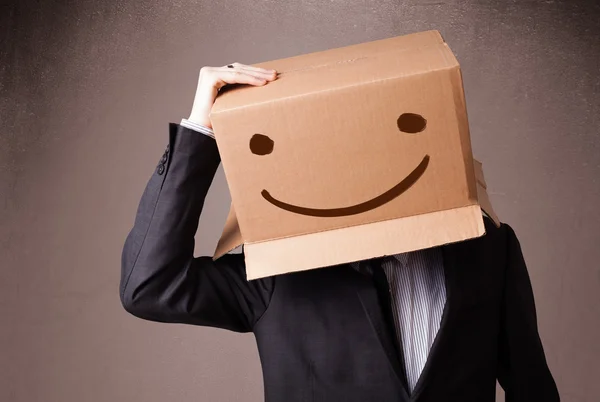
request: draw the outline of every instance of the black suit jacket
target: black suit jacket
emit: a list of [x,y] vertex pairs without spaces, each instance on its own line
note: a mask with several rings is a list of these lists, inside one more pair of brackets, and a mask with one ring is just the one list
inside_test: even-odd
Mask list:
[[385,401],[456,402],[494,402],[496,378],[505,389],[508,402],[559,401],[558,391],[547,366],[537,328],[533,294],[518,240],[508,224],[497,228],[486,219],[487,234],[480,238],[442,247],[446,280],[447,300],[440,328],[420,379],[412,395],[408,396],[401,357],[396,351],[390,327],[374,281],[345,264],[337,266],[250,281],[246,280],[243,255],[226,255],[214,262],[209,256],[193,258],[194,238],[204,200],[220,161],[215,140],[171,122],[168,146],[142,196],[133,228],[126,239],[122,256],[120,295],[124,308],[133,315],[147,320],[208,326],[255,334],[263,370],[266,401],[381,402]]

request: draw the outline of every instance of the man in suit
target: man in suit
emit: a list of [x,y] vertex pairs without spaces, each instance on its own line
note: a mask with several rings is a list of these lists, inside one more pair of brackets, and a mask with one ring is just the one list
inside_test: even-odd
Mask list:
[[486,236],[441,247],[348,264],[247,281],[243,255],[228,254],[214,261],[208,256],[193,258],[194,237],[206,195],[221,159],[211,129],[209,113],[220,88],[227,84],[265,85],[276,78],[276,72],[237,63],[223,67],[204,67],[201,71],[191,116],[178,124],[170,123],[169,143],[142,196],[133,227],[126,240],[122,256],[120,295],[125,310],[146,320],[217,327],[239,332],[254,332],[263,368],[266,401],[381,402],[385,401],[460,402],[494,401],[496,378],[504,388],[507,402],[559,401],[556,385],[547,366],[538,332],[533,294],[520,246],[513,230],[506,223],[497,228],[485,217]]

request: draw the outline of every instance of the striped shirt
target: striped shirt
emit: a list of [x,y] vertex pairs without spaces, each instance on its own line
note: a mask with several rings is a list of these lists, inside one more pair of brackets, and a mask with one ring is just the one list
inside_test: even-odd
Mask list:
[[[439,329],[446,300],[446,292],[443,265],[443,260],[440,248],[421,250],[384,257],[381,262],[381,267],[387,279],[389,285],[393,317],[399,345],[402,345],[406,375],[410,393],[414,390],[426,362],[430,350]],[[356,262],[351,265],[358,270],[365,270]]]
[[180,124],[180,125],[189,129],[200,132],[212,138],[215,138],[214,134],[212,129],[207,127],[188,120],[183,118]]
[[[384,257],[381,261],[381,267],[386,276],[389,285],[393,316],[398,342],[403,348],[405,369],[410,393],[413,391],[424,367],[430,350],[439,329],[442,315],[446,301],[446,293],[443,264],[443,259],[439,247]],[[214,138],[213,130],[183,118],[181,125]],[[351,264],[354,269],[362,270],[358,262]]]

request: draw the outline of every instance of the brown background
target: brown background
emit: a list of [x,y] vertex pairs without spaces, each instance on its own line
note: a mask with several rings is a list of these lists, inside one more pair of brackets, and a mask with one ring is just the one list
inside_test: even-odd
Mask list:
[[[167,123],[189,115],[199,67],[236,61],[252,63],[433,28],[440,30],[462,63],[475,155],[484,162],[492,199],[501,218],[512,225],[521,239],[537,298],[539,325],[549,361],[565,402],[600,401],[599,363],[600,315],[600,79],[600,6],[590,1],[446,1],[442,2],[338,0],[236,1],[27,1],[0,5],[1,38],[0,245],[0,400],[13,402],[116,401],[262,401],[262,378],[253,336],[195,327],[144,322],[126,314],[119,305],[118,288],[121,248],[144,187],[167,143]],[[221,172],[207,201],[197,253],[212,253],[227,211],[229,195]]]

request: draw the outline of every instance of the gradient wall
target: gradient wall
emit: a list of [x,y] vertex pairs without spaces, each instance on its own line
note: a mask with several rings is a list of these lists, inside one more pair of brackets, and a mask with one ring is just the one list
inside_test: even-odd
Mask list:
[[[492,200],[500,217],[514,227],[522,243],[536,295],[539,325],[547,357],[565,402],[600,401],[600,227],[600,4],[590,1],[366,1],[362,0],[208,1],[27,1],[0,4],[0,315],[0,400],[13,402],[116,401],[262,401],[262,376],[253,337],[212,329],[144,322],[126,314],[119,304],[118,289],[121,247],[131,225],[141,193],[166,145],[168,123],[189,116],[199,67],[234,62],[252,63],[429,29],[440,29],[462,64],[475,156],[484,162]],[[212,253],[228,210],[229,196],[221,170],[208,198],[197,241],[197,254]]]

